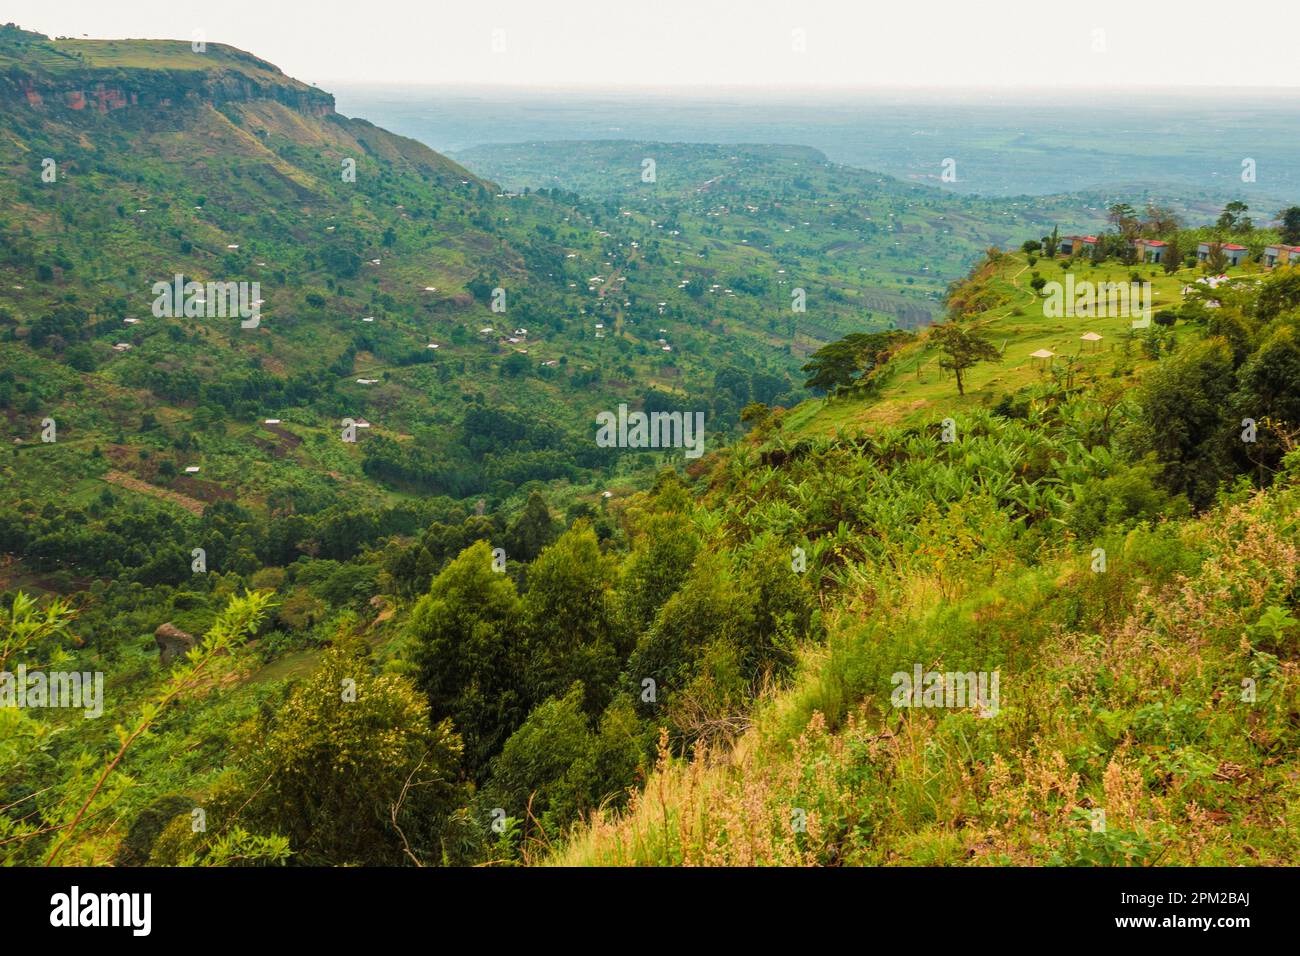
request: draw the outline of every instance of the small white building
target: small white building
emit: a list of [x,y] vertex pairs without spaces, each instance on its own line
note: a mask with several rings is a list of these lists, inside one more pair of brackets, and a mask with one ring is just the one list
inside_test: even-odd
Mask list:
[[[1248,257],[1248,251],[1246,247],[1235,243],[1222,243],[1220,247],[1225,258],[1230,266],[1238,266]],[[1198,245],[1197,255],[1198,261],[1204,262],[1208,260],[1214,243],[1201,241]]]

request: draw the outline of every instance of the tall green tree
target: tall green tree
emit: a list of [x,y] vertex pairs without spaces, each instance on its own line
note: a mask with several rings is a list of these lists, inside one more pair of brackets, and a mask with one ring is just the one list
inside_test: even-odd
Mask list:
[[810,375],[804,387],[828,393],[837,393],[867,383],[875,372],[885,364],[898,344],[910,338],[910,334],[899,329],[871,333],[852,333],[837,341],[825,345],[812,355],[802,370]]
[[1287,445],[1280,433],[1287,433],[1292,441],[1300,428],[1300,321],[1280,321],[1270,326],[1263,342],[1238,371],[1239,389],[1233,403],[1236,412],[1231,420],[1237,422],[1249,418],[1261,424],[1255,443],[1231,442],[1229,446],[1243,470],[1253,470],[1259,467],[1274,470],[1279,467]]
[[1055,257],[1059,248],[1059,226],[1054,225],[1052,233],[1042,238],[1042,246],[1046,257],[1051,258]]
[[1178,215],[1171,209],[1149,202],[1146,207],[1145,216],[1141,231],[1145,234],[1152,237],[1163,237],[1174,233],[1180,226]]
[[699,538],[689,518],[681,514],[655,514],[647,519],[633,550],[623,565],[619,589],[626,628],[634,634],[649,625],[656,612],[681,585],[689,573],[700,546]]
[[585,522],[579,522],[542,553],[528,570],[528,589],[523,599],[525,660],[528,695],[532,701],[562,694],[576,682],[582,682],[588,691],[584,704],[589,714],[598,714],[608,702],[610,689],[615,685],[619,663],[614,631],[617,617],[612,587],[614,574],[613,562],[602,554],[595,534]]
[[1107,218],[1109,223],[1114,226],[1117,232],[1126,239],[1135,236],[1139,230],[1139,218],[1133,207],[1127,203],[1117,202],[1107,208]]
[[253,728],[244,743],[248,756],[241,770],[244,788],[225,797],[211,816],[218,826],[230,818],[258,832],[286,835],[297,862],[318,865],[387,865],[436,863],[443,859],[448,821],[468,796],[458,782],[462,744],[448,719],[431,722],[428,701],[405,676],[374,673],[368,644],[358,632],[343,629],[311,675],[269,719]]
[[737,657],[743,648],[751,643],[755,612],[755,595],[739,585],[723,556],[706,552],[701,554],[689,576],[659,611],[651,628],[643,634],[626,668],[635,686],[647,678],[655,680],[661,700],[688,686],[697,672],[696,666],[714,644],[725,646]]
[[562,696],[550,697],[535,708],[521,727],[511,736],[492,765],[492,775],[478,803],[485,808],[500,808],[513,818],[524,818],[526,840],[536,825],[550,842],[562,835],[565,828],[599,806],[612,802],[617,804],[634,780],[645,746],[645,733],[629,701],[618,700],[595,723],[584,711],[585,689],[577,682]]
[[980,362],[999,362],[1002,356],[995,346],[977,333],[950,322],[934,327],[929,334],[930,342],[941,349],[940,366],[955,373],[959,395],[964,395],[964,373]]
[[1216,275],[1222,274],[1227,268],[1228,260],[1223,248],[1223,243],[1216,240],[1210,243],[1205,264],[1206,270],[1210,273]]
[[429,592],[415,604],[408,624],[403,657],[419,689],[427,696],[434,721],[450,718],[464,741],[466,767],[478,775],[525,715],[526,699],[522,691],[523,671],[520,646],[522,627],[520,604],[513,582],[507,574],[494,570],[492,548],[481,540],[465,550],[434,579]]
[[1131,435],[1139,455],[1150,452],[1162,466],[1161,481],[1171,493],[1184,493],[1196,507],[1204,507],[1212,501],[1219,482],[1229,476],[1225,464],[1225,419],[1235,382],[1232,350],[1224,339],[1216,337],[1181,349],[1149,372],[1139,391],[1139,414]]
[[506,548],[509,558],[530,563],[557,537],[558,526],[543,497],[534,490],[529,496],[523,511],[511,526],[506,536]]
[[1300,245],[1300,206],[1291,206],[1279,212],[1281,242],[1290,245]]
[[1252,229],[1252,222],[1245,214],[1249,208],[1247,204],[1237,199],[1226,204],[1216,223],[1217,228],[1231,233],[1248,232]]
[[1162,259],[1162,268],[1167,275],[1179,270],[1181,264],[1182,253],[1177,234],[1170,234]]

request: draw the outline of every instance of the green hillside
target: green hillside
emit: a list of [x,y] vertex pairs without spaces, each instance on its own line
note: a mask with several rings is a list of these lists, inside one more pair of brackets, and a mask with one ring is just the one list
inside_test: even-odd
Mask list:
[[917,327],[940,317],[945,290],[991,247],[1000,248],[1053,229],[1090,231],[1105,222],[1101,203],[1092,196],[1048,197],[1009,202],[963,197],[830,162],[813,148],[787,146],[718,146],[653,142],[598,141],[481,146],[464,152],[459,158],[512,188],[559,188],[598,200],[668,248],[688,266],[695,254],[680,235],[710,237],[713,245],[745,249],[751,284],[774,284],[774,299],[796,287],[807,290],[807,311],[789,326],[797,346],[869,326]]
[[[915,424],[934,418],[936,414],[972,405],[990,409],[1011,393],[1065,376],[1094,384],[1113,377],[1131,385],[1139,369],[1149,366],[1162,348],[1172,348],[1186,332],[1185,326],[1172,325],[1157,345],[1133,329],[1133,316],[1068,316],[1052,319],[1044,315],[1044,298],[1029,286],[1033,274],[1060,283],[1070,271],[1081,281],[1129,285],[1134,275],[1150,285],[1153,316],[1178,306],[1183,300],[1182,289],[1204,274],[1200,268],[1185,266],[1171,274],[1151,265],[1136,267],[1111,260],[1099,264],[1038,260],[1031,267],[1024,253],[1005,253],[980,268],[968,285],[980,307],[995,302],[967,317],[970,325],[995,344],[1003,360],[973,367],[965,384],[966,396],[957,396],[953,376],[940,366],[941,353],[922,342],[907,346],[892,361],[890,375],[872,403],[831,401],[806,403],[787,416],[786,427],[800,434],[832,435],[840,427],[873,424]],[[1032,356],[1043,349],[1057,357],[1046,361]],[[1102,337],[1097,342],[1082,339],[1088,332]]]
[[[837,166],[803,148],[604,143],[502,148],[487,169],[334,112],[332,97],[233,47],[154,41],[55,40],[0,27],[0,411],[8,450],[0,465],[0,863],[106,865],[949,864],[1254,864],[1295,858],[1300,593],[1296,482],[1300,474],[1300,269],[1259,265],[1262,247],[1283,238],[1227,209],[1217,224],[1180,226],[1165,210],[1074,206],[1063,196],[1026,208],[938,193]],[[1151,314],[1054,315],[1054,283],[1150,283]],[[1000,696],[902,707],[891,690],[914,670],[1000,677]],[[101,677],[103,696],[77,706],[8,705],[17,668]],[[623,406],[663,443],[602,440],[597,416]],[[1039,243],[1053,228],[1101,231],[1093,257],[1048,255]],[[1137,237],[1171,242],[1170,266],[1136,263]],[[655,183],[640,179],[644,152],[659,156]],[[1226,240],[1250,258],[1220,270]],[[685,426],[703,418],[703,447],[685,441]]]
[[[761,296],[747,294],[706,311],[619,231],[623,223],[578,199],[508,195],[419,144],[332,112],[332,98],[288,78],[256,58],[215,45],[198,54],[184,44],[45,40],[10,30],[4,35],[7,175],[2,189],[0,315],[13,347],[6,349],[3,398],[10,434],[35,461],[12,479],[32,492],[58,484],[64,501],[83,507],[105,490],[91,480],[113,472],[205,503],[224,498],[265,513],[361,500],[392,508],[414,495],[486,501],[491,509],[522,507],[528,481],[553,482],[557,500],[630,481],[657,463],[652,454],[619,462],[590,442],[594,414],[622,403],[704,408],[711,432],[726,435],[747,400],[788,401],[798,392],[799,353],[778,346]],[[199,282],[257,282],[264,300],[259,327],[154,316],[154,284],[180,275]],[[352,448],[333,440],[344,417],[367,418],[372,426]],[[60,425],[57,447],[32,447],[46,417]],[[162,64],[123,71],[119,62],[155,63]]]
[[[1063,330],[1022,293],[1023,256],[1001,254],[977,270],[951,301],[1008,300],[956,321],[995,340],[1008,336],[1002,360],[973,368],[965,397],[938,370],[937,330],[894,352],[874,384],[762,418],[752,437],[720,456],[691,517],[718,549],[734,554],[779,539],[817,588],[826,639],[801,646],[786,684],[766,688],[744,721],[701,720],[697,709],[668,713],[653,773],[623,810],[596,812],[562,847],[535,847],[533,862],[566,865],[1286,865],[1296,856],[1300,612],[1299,271],[1246,275],[1228,286],[1178,297],[1174,322],[1128,333],[1114,320],[1094,320]],[[916,670],[945,676],[936,703],[899,707],[893,691]],[[993,702],[944,698],[966,675],[998,675]],[[1104,329],[1114,349],[1067,355],[1079,327]],[[1063,357],[1035,368],[1023,356],[1041,344],[1060,349]],[[1267,422],[1248,442],[1243,424]]]

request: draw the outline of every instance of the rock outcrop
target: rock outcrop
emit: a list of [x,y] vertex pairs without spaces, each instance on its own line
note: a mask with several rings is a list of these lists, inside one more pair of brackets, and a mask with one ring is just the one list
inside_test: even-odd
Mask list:
[[155,632],[155,639],[160,651],[160,662],[165,667],[170,666],[173,662],[182,657],[197,644],[197,638],[178,628],[170,622],[166,622],[158,627]]

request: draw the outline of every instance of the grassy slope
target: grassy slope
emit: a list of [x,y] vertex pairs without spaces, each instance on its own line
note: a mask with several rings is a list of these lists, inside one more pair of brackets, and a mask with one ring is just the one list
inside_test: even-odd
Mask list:
[[[1086,559],[1055,558],[1033,568],[1013,567],[986,583],[913,579],[906,592],[869,610],[852,594],[834,617],[829,647],[807,651],[796,684],[763,707],[734,751],[681,763],[665,757],[626,816],[596,821],[557,852],[551,861],[567,865],[757,864],[908,865],[1048,864],[1287,865],[1300,851],[1294,716],[1299,682],[1295,667],[1242,646],[1268,602],[1266,580],[1283,589],[1296,586],[1298,491],[1291,488],[1235,505],[1177,530],[1173,543],[1151,533],[1131,536],[1104,582],[1088,571]],[[887,675],[914,660],[943,663],[990,639],[1004,643],[1000,713],[985,721],[970,712],[889,710]],[[1180,572],[1174,548],[1196,555],[1200,567]],[[1240,699],[1245,678],[1264,688],[1254,704]],[[790,823],[796,808],[807,814],[807,833],[795,833]],[[1096,810],[1106,812],[1106,831],[1092,830]]]
[[[1038,260],[1031,270],[1024,253],[1009,253],[989,277],[989,285],[1003,303],[978,315],[971,324],[1003,351],[1003,362],[979,364],[965,374],[965,399],[957,397],[952,374],[939,367],[940,353],[921,342],[906,347],[893,362],[894,369],[877,399],[869,402],[830,400],[804,403],[787,416],[785,428],[803,434],[833,435],[837,428],[919,422],[956,408],[990,406],[1007,394],[1050,377],[1050,366],[1077,359],[1080,378],[1102,378],[1118,368],[1149,365],[1135,346],[1124,345],[1131,332],[1131,319],[1122,316],[1045,318],[1044,300],[1028,287],[1033,271],[1050,281],[1065,282],[1065,260]],[[1128,283],[1133,272],[1151,283],[1153,312],[1175,305],[1182,300],[1181,288],[1203,275],[1203,271],[1186,267],[1168,275],[1157,266],[1126,266],[1109,260],[1098,267],[1080,262],[1071,268],[1077,281]],[[1030,357],[1042,348],[1059,356],[1050,363]],[[1103,336],[1101,343],[1089,344],[1079,338],[1088,330]],[[1185,331],[1177,326],[1176,336]]]
[[[921,546],[906,545],[846,568],[839,590],[824,594],[829,641],[804,648],[795,679],[756,710],[749,730],[734,743],[681,761],[662,748],[658,768],[623,815],[599,815],[541,861],[560,865],[769,864],[877,865],[1084,864],[1286,864],[1300,852],[1300,767],[1296,755],[1300,679],[1291,654],[1270,643],[1269,607],[1284,606],[1300,579],[1300,476],[1295,468],[1268,493],[1238,494],[1201,518],[1139,526],[1100,542],[1077,541],[1057,531],[1018,545],[1007,515],[964,503],[922,518]],[[919,362],[922,374],[895,374],[878,399],[804,403],[785,418],[783,446],[840,428],[847,434],[872,433],[898,422],[931,426],[944,414],[979,416],[978,407],[1041,374],[1026,363],[981,369],[962,400],[919,344],[898,363]],[[891,708],[891,674],[917,662],[929,670],[1001,670],[1001,710],[990,720],[971,711]],[[1077,329],[1012,312],[1027,305],[1019,256],[991,271],[1011,299],[973,320],[1023,354],[1043,345],[1063,352]],[[839,465],[810,466],[785,500],[807,502],[807,486],[831,499],[848,490]],[[740,488],[725,484],[726,494],[759,508],[781,471],[740,464]],[[726,502],[708,497],[700,521],[727,527]],[[1109,552],[1106,573],[1093,573],[1091,548],[1100,543]],[[1186,275],[1157,284],[1169,302]],[[1115,337],[1125,319],[1095,325]],[[1244,681],[1257,684],[1257,700],[1244,700]],[[1089,361],[1113,364],[1105,351]]]
[[208,44],[203,54],[196,53],[190,42],[167,40],[113,40],[65,38],[46,42],[35,40],[23,45],[22,52],[8,51],[0,52],[0,67],[16,67],[50,77],[74,74],[87,70],[119,70],[123,69],[209,71],[215,68],[232,70],[253,79],[289,83],[298,83],[288,79],[275,66],[225,44]]

